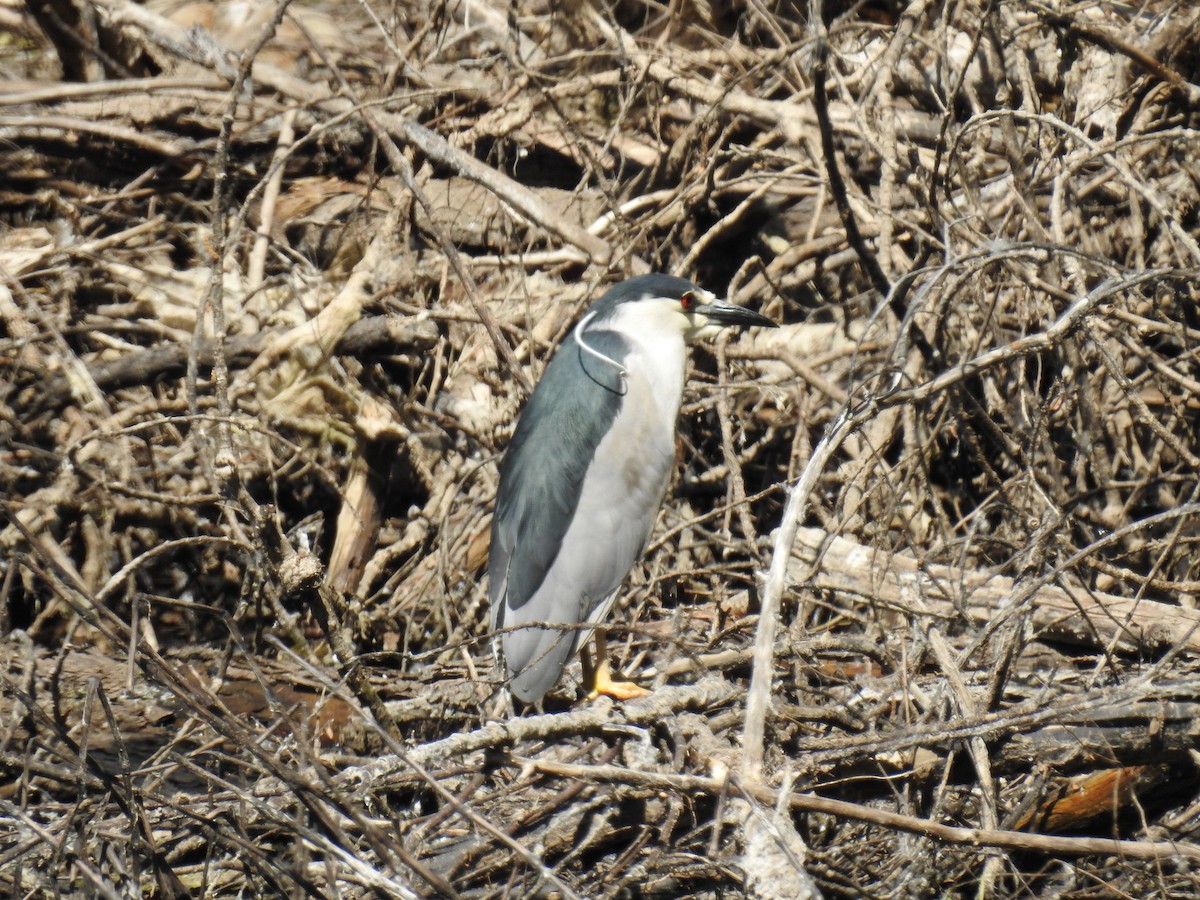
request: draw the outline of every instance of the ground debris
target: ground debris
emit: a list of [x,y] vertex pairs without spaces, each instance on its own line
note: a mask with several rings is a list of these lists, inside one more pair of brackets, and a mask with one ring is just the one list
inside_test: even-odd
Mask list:
[[[400,4],[45,0],[0,6],[0,759],[0,890],[16,895],[507,897],[966,896],[1196,896],[1200,854],[1199,720],[1200,322],[1196,304],[1200,251],[1200,13],[1175,3],[826,3],[822,22],[783,4]],[[576,667],[538,709],[515,715],[492,660],[484,579],[497,463],[528,387],[596,293],[620,277],[669,270],[773,317],[782,327],[697,350],[680,423],[678,474],[646,555],[612,617],[616,663],[653,692],[628,704],[580,701]],[[787,584],[776,620],[759,615],[775,532],[801,471],[844,412],[855,421],[815,481],[794,545],[778,551]],[[762,746],[746,727],[752,697],[768,698]]]

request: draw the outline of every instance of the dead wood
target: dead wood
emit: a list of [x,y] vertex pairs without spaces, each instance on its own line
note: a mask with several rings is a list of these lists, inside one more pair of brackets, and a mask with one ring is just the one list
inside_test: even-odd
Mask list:
[[[147,385],[180,378],[185,373],[190,357],[204,370],[212,368],[214,355],[211,343],[206,342],[196,349],[169,345],[129,354],[107,363],[100,363],[88,371],[92,381],[101,390],[116,390],[134,385]],[[333,346],[333,353],[356,357],[419,355],[433,347],[437,340],[437,329],[432,321],[380,316],[360,320],[350,325]],[[257,358],[268,342],[281,333],[276,329],[232,338],[225,345],[226,362],[232,366],[246,366]],[[55,378],[35,389],[42,394],[30,401],[30,406],[52,411],[71,401],[71,384],[64,378]]]
[[[982,896],[1195,896],[1200,780],[1195,777],[1200,515],[1200,320],[1196,308],[1200,245],[1200,14],[1183,5],[998,3],[740,4],[214,3],[45,0],[0,9],[0,625],[1,888],[14,895],[503,897]],[[657,691],[625,706],[579,704],[572,671],[542,709],[514,716],[491,660],[483,579],[498,460],[523,397],[591,297],[616,278],[651,270],[675,271],[777,318],[782,328],[696,351],[680,426],[679,470],[655,536],[612,621],[619,666]]]
[[1155,655],[1183,650],[1200,654],[1200,611],[1150,599],[1115,595],[1077,584],[1045,584],[1046,577],[1021,580],[995,573],[921,562],[909,554],[869,547],[813,529],[799,530],[789,571],[793,583],[802,584],[841,603],[861,603],[876,612],[883,624],[925,620],[930,624],[968,621],[983,625],[1014,616],[1024,618],[1032,637],[1099,650],[1114,649],[1124,653]]

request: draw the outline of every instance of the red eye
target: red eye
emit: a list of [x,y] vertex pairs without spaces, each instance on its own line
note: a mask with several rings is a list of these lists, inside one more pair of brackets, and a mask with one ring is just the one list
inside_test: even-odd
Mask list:
[[690,311],[696,306],[696,295],[690,291],[683,294],[680,300],[681,306],[684,311]]

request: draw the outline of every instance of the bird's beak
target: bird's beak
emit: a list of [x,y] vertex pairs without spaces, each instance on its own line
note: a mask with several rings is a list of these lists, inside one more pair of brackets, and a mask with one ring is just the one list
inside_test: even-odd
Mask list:
[[721,299],[713,299],[712,301],[701,304],[694,309],[694,315],[707,320],[710,324],[722,327],[735,326],[745,327],[750,326],[758,326],[774,328],[779,326],[774,321],[758,313],[746,308]]

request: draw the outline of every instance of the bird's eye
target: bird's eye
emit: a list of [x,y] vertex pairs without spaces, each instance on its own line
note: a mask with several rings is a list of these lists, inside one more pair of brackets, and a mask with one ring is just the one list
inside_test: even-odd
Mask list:
[[689,291],[682,295],[680,302],[682,308],[685,312],[690,311],[696,306],[696,296],[693,292]]

